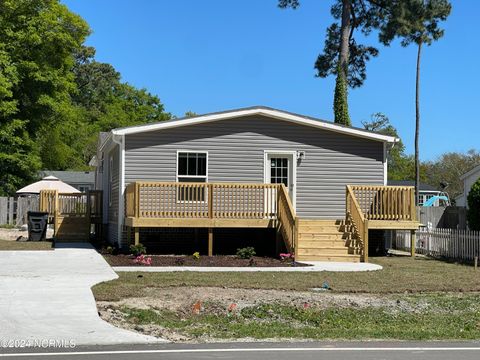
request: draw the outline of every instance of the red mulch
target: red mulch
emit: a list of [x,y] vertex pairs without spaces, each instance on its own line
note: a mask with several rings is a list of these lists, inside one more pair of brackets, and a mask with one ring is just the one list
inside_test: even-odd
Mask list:
[[[154,255],[147,255],[152,258],[151,266],[187,266],[210,267],[247,267],[251,266],[260,267],[278,267],[301,266],[311,266],[309,265],[297,262],[293,265],[291,261],[280,261],[282,260],[266,257],[253,257],[250,259],[241,259],[235,256],[202,256],[198,259],[195,259],[191,256]],[[103,256],[111,266],[149,266],[140,264],[134,262],[134,257],[131,255],[116,255],[104,254]]]

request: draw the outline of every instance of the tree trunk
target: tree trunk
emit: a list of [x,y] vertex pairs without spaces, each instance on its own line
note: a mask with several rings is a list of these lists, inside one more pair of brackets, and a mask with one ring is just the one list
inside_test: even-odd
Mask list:
[[416,97],[415,101],[416,109],[415,135],[415,193],[416,203],[418,204],[419,199],[420,181],[420,171],[419,148],[419,143],[420,121],[420,65],[422,45],[422,39],[418,43],[417,61],[416,68]]
[[341,31],[340,37],[341,35],[339,54],[339,65],[343,70],[345,75],[345,79],[347,79],[348,72],[349,52],[349,44],[351,32],[351,10],[352,12],[351,4],[351,0],[342,0],[342,8]]

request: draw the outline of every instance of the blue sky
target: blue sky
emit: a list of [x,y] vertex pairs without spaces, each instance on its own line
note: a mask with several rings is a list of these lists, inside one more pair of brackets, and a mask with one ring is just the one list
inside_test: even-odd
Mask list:
[[[89,23],[93,33],[86,42],[97,49],[97,60],[110,63],[122,74],[122,79],[138,87],[143,87],[160,97],[167,111],[179,116],[190,110],[199,114],[255,105],[263,105],[329,120],[333,120],[332,103],[334,78],[316,78],[313,63],[323,47],[326,28],[332,21],[329,9],[332,1],[303,0],[298,10],[282,10],[277,7],[277,0],[203,0],[63,0],[65,4]],[[424,50],[421,79],[421,160],[433,159],[446,151],[466,151],[472,148],[479,149],[480,119],[477,108],[480,101],[478,61],[480,57],[478,17],[480,0],[453,0],[453,12],[445,24],[445,37]],[[366,82],[363,87],[349,91],[349,103],[353,126],[361,126],[361,120],[369,120],[372,113],[383,112],[388,116],[407,146],[407,152],[412,154],[415,116],[414,99],[416,49],[412,46],[404,49],[397,43],[387,48],[378,45],[381,54],[368,63]],[[377,44],[376,36],[372,35],[367,39],[368,43]]]

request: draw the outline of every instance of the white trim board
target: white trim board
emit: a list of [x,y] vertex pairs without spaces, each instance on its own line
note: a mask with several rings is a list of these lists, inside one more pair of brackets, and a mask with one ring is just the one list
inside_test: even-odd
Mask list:
[[296,211],[296,205],[297,183],[297,151],[287,150],[280,150],[264,150],[264,183],[267,183],[267,179],[269,178],[269,167],[267,166],[268,160],[268,155],[287,155],[292,157],[292,172],[293,192],[291,200],[292,200],[292,205]]
[[256,107],[252,108],[242,109],[225,112],[203,115],[184,119],[180,119],[148,124],[115,129],[111,130],[113,135],[126,135],[179,127],[198,124],[230,119],[234,119],[247,116],[261,115],[276,119],[313,127],[363,138],[390,143],[395,143],[400,140],[392,136],[384,135],[355,128],[341,126],[333,123],[320,120],[265,107]]

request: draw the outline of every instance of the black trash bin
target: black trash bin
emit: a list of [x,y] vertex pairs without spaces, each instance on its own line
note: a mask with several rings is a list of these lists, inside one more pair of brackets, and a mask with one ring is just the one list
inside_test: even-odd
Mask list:
[[28,241],[42,241],[46,240],[46,233],[48,222],[48,212],[34,212],[30,211],[27,213],[28,223]]

